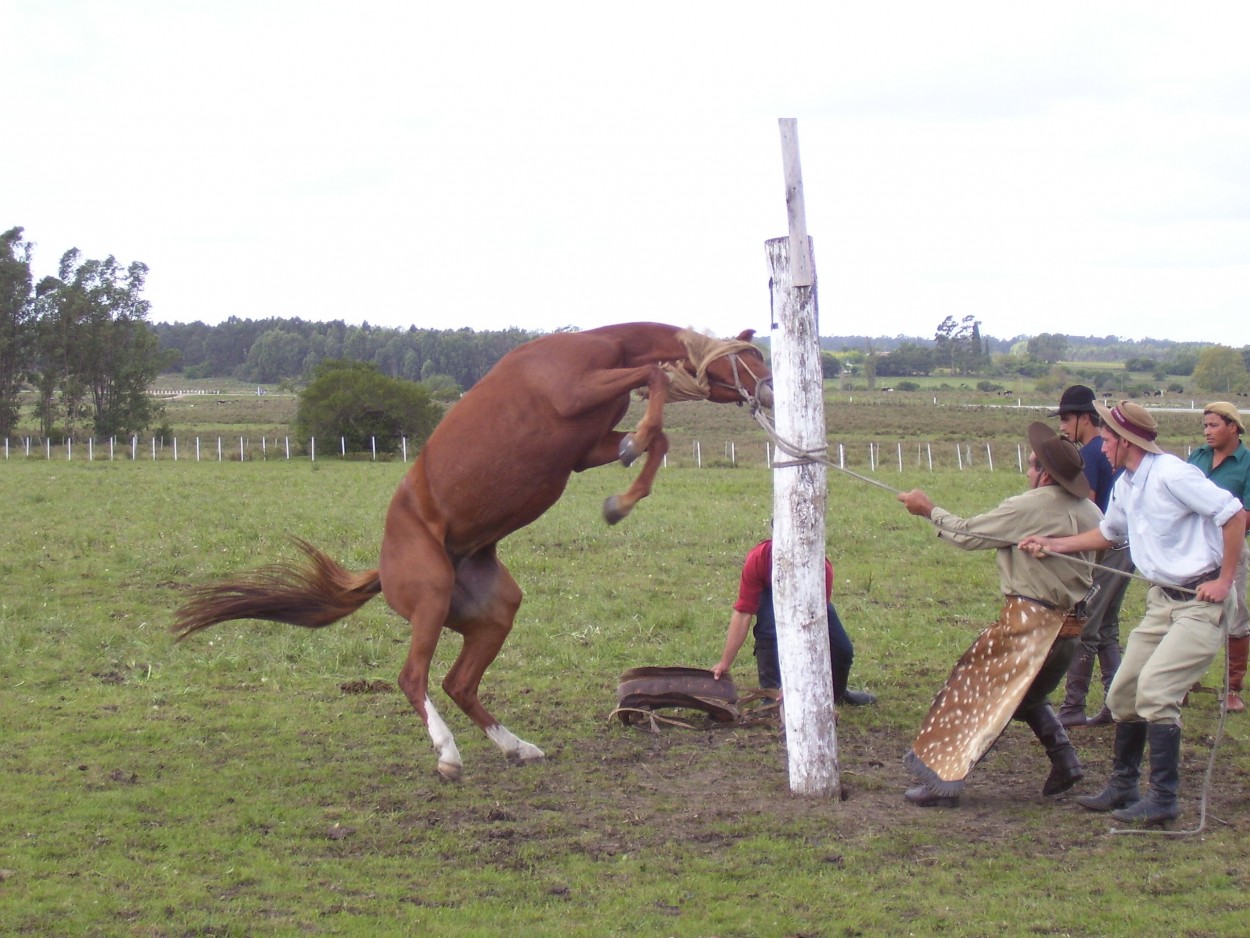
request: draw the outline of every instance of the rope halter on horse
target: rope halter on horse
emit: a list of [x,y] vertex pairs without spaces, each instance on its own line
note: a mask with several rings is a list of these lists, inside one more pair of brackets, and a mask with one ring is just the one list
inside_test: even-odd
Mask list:
[[[758,395],[760,383],[766,383],[767,379],[762,380],[741,357],[741,353],[748,351],[759,353],[759,349],[751,343],[733,339],[720,339],[687,329],[677,332],[677,338],[687,347],[688,355],[684,361],[664,362],[660,366],[669,378],[667,400],[671,402],[681,401],[706,400],[710,397],[712,383],[733,389],[754,411],[760,404]],[[733,384],[709,378],[707,370],[711,363],[722,357],[728,357],[733,371]],[[755,379],[756,393],[748,392],[743,385],[739,372],[740,368]],[[644,400],[648,395],[643,387],[637,392]],[[687,363],[694,369],[693,375],[687,367]]]

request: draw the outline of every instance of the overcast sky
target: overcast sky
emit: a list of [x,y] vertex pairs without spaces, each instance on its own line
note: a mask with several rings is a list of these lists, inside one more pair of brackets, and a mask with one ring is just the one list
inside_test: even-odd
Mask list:
[[946,315],[978,317],[983,333],[1003,338],[1049,332],[1250,344],[1250,5],[1243,3],[872,3],[808,2],[458,3],[291,0],[0,0],[0,56],[6,76],[4,144],[0,148],[0,230],[19,225],[36,246],[35,275],[54,273],[64,251],[145,263],[154,322],[294,316],[401,327],[550,330],[648,318],[727,334],[770,326],[764,241],[787,234],[778,117],[797,117],[808,221],[818,267],[821,334],[931,335]]

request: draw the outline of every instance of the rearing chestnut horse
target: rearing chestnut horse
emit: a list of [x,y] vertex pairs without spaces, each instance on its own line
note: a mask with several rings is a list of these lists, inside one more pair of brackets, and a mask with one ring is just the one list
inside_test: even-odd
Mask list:
[[[226,620],[253,618],[312,628],[328,626],[357,610],[380,591],[391,608],[410,623],[413,638],[398,683],[428,729],[443,777],[458,780],[463,764],[453,737],[428,696],[429,665],[444,627],[463,635],[463,648],[443,680],[443,691],[516,763],[541,761],[544,752],[510,732],[484,708],[477,695],[481,678],[507,639],[523,594],[496,553],[499,540],[534,521],[560,498],[571,474],[619,460],[628,465],[644,452],[647,458],[638,477],[625,493],[607,498],[602,512],[610,525],[622,520],[649,491],[669,443],[661,429],[665,400],[703,398],[716,402],[772,406],[771,375],[748,329],[733,340],[718,340],[662,323],[631,323],[541,337],[509,352],[449,412],[433,432],[394,495],[387,513],[378,569],[353,574],[306,541],[296,541],[308,560],[303,566],[276,564],[193,592],[191,600],[177,611],[173,630],[180,638]],[[634,389],[648,397],[647,410],[632,434],[613,429],[626,413]]]

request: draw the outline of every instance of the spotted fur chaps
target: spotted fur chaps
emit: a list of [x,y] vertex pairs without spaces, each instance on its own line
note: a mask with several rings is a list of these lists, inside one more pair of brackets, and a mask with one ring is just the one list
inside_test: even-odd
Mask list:
[[934,792],[943,796],[957,795],[971,769],[986,754],[1010,720],[1045,661],[1063,623],[1064,614],[1016,596],[1008,596],[997,621],[984,630],[957,663],[937,695],[905,761],[905,766]]

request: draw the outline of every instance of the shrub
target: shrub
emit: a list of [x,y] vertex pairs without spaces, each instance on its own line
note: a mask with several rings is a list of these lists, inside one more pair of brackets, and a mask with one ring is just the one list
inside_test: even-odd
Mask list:
[[310,437],[343,438],[349,450],[358,451],[369,449],[375,440],[379,451],[397,452],[402,436],[420,444],[433,431],[441,414],[425,388],[417,384],[383,375],[375,364],[356,361],[327,360],[317,366],[312,380],[301,394],[295,425],[296,434],[305,439]]

